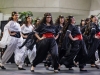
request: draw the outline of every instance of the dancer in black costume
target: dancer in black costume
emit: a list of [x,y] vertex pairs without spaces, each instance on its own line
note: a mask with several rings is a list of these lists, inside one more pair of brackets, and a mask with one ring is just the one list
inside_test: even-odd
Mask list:
[[[86,35],[85,37],[83,34],[85,31],[86,25],[84,24],[86,24],[84,19],[82,19],[80,25],[81,26],[77,26],[80,28],[83,38],[83,40],[86,39]],[[78,65],[79,57],[79,55],[77,55],[75,59],[75,62],[74,62],[76,66]]]
[[48,50],[50,52],[53,59],[54,67],[54,72],[58,72],[58,68],[59,64],[58,59],[58,47],[54,36],[56,33],[56,28],[53,24],[52,19],[52,17],[50,13],[45,13],[44,16],[43,20],[41,22],[39,27],[34,31],[36,31],[35,34],[36,38],[37,37],[39,41],[37,43],[37,52],[36,57],[33,62],[33,69],[32,67],[31,71],[34,72],[34,67],[36,67],[36,65],[37,65],[43,61],[46,57],[48,53]]
[[84,70],[84,66],[86,65],[87,54],[87,50],[83,40],[81,32],[75,25],[75,18],[73,16],[69,16],[68,24],[66,33],[63,41],[62,48],[62,49],[67,50],[68,50],[69,46],[68,48],[69,44],[71,44],[70,54],[66,56],[63,58],[62,57],[61,64],[63,64],[71,70],[72,70],[72,68],[74,65],[73,61],[76,55],[79,55],[80,56],[79,61],[79,65],[80,71],[86,71],[88,70]]
[[90,45],[88,54],[89,60],[90,62],[91,60],[91,67],[96,67],[98,70],[99,68],[95,63],[96,60],[95,55],[96,50],[98,49],[99,52],[100,50],[100,28],[97,22],[97,17],[93,15],[91,15],[91,19],[90,28],[89,37],[89,41]]
[[[65,24],[65,20],[63,15],[59,15],[59,16],[56,21],[55,24],[56,28],[56,32],[60,32],[54,36],[56,36],[56,41],[58,45],[59,58],[61,59],[63,54],[63,52],[59,50],[62,50],[60,48],[62,47],[59,47],[59,40],[62,33],[62,30]],[[52,58],[50,54],[51,53],[49,53],[46,59],[46,60],[45,64],[47,71],[52,63],[52,68],[53,66]]]

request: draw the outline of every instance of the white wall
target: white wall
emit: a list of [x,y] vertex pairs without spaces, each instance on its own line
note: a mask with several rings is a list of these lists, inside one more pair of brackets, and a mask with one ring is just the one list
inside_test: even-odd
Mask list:
[[91,2],[91,0],[0,0],[1,4],[0,2],[1,6],[1,9],[3,13],[12,13],[10,12],[15,10],[18,11],[25,11],[40,12],[59,12],[66,13],[81,14],[79,15],[85,14],[85,15],[89,14]]
[[60,11],[63,12],[65,12],[73,14],[84,15],[89,15],[90,8],[91,4],[91,0],[60,0],[60,9],[61,7]]
[[13,11],[23,12],[24,11],[32,11],[35,18],[36,17],[43,17],[43,14],[46,12],[51,12],[53,16],[54,20],[58,17],[58,15],[62,14],[63,15],[66,17],[66,16],[71,15],[75,16],[77,20],[77,22],[80,22],[80,19],[85,18],[89,15],[90,12],[91,0],[0,0],[0,9],[4,14],[4,19],[6,19],[10,16],[5,14],[9,14]]
[[0,13],[0,21],[3,20],[3,13]]
[[91,6],[90,11],[90,15],[98,15],[99,12],[100,14],[100,0],[91,0]]
[[9,18],[10,16],[11,18],[11,14],[4,14],[3,16],[4,20],[8,20]]

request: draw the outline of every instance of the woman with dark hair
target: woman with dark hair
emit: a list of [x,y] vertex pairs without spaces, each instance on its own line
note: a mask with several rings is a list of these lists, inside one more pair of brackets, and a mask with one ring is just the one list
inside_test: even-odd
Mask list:
[[98,70],[99,68],[95,63],[96,60],[95,55],[96,50],[98,49],[99,52],[100,50],[100,28],[97,22],[98,21],[96,16],[92,15],[91,14],[91,19],[90,28],[89,35],[90,33],[89,37],[89,41],[90,45],[88,55],[89,59],[87,60],[91,61],[91,67],[96,67]]
[[[24,23],[21,27],[22,36],[24,41],[24,43],[30,33],[34,31],[35,30],[35,26],[33,25],[32,24],[32,17],[31,16],[27,16],[25,20],[25,25]],[[26,56],[28,55],[28,57],[26,57],[25,61],[25,64],[27,64],[27,67],[30,62],[31,64],[34,59],[36,55],[36,50],[34,46],[32,50],[29,49],[25,46],[24,45],[25,55]],[[29,59],[29,60],[28,61],[28,59]]]
[[[82,34],[82,36],[85,31],[85,26],[86,28],[85,21],[86,20],[82,19],[80,25],[81,26],[77,26],[80,28]],[[79,56],[77,55],[75,59],[75,65],[79,64],[78,63],[78,60]],[[84,35],[83,38],[84,40]]]
[[88,25],[90,22],[90,18],[86,18],[85,21],[85,25]]
[[[20,50],[19,47],[23,42],[23,38],[22,40],[21,34],[20,31],[21,33],[21,28],[19,23],[17,22],[18,20],[18,13],[14,11],[13,13],[12,11],[12,14],[11,21],[8,22],[4,29],[4,34],[5,36],[3,38],[5,37],[6,38],[4,42],[3,40],[4,43],[0,43],[0,46],[1,44],[3,48],[4,47],[7,45],[7,48],[4,53],[2,57],[2,59],[0,65],[1,69],[6,69],[4,66],[5,63],[9,60],[13,53],[15,53],[15,62],[18,66],[19,71],[20,70],[24,70],[26,69],[22,68],[23,63],[22,59],[23,61],[24,52],[21,48]],[[6,36],[5,34],[6,31]]]
[[[64,16],[60,15],[59,16],[57,19],[55,24],[57,29],[57,32],[61,33],[62,31],[63,26],[64,28],[65,22]],[[56,39],[57,43],[59,43],[59,38],[60,34],[59,33],[57,40]]]
[[59,14],[58,20],[57,18],[55,25],[56,23],[56,27],[59,33],[57,40],[56,40],[58,45],[59,53],[59,60],[64,56],[66,52],[61,50],[60,48],[61,48],[59,45],[60,37],[62,34],[63,27],[65,26],[65,21],[64,16],[60,15]]
[[86,20],[82,19],[80,24],[80,28],[82,33],[83,34],[85,30],[85,21]]
[[21,30],[23,38],[26,39],[29,33],[30,33],[34,30],[35,26],[33,25],[32,24],[32,18],[33,17],[29,16],[27,18],[26,16],[25,23],[21,26]]
[[89,41],[89,36],[90,32],[89,34],[91,28],[90,23],[90,18],[86,18],[85,23],[85,29],[83,33],[83,38],[85,42],[87,49],[88,51],[89,45],[88,39]]
[[68,50],[69,46],[69,44],[71,44],[70,53],[70,54],[65,56],[65,57],[61,59],[61,63],[63,63],[67,68],[68,66],[69,70],[74,70],[72,68],[74,65],[73,61],[75,57],[75,56],[79,55],[80,59],[79,57],[79,65],[80,71],[86,71],[88,70],[84,70],[84,66],[86,65],[87,52],[83,39],[81,32],[77,26],[75,26],[75,22],[76,24],[75,19],[73,16],[69,16],[68,21],[68,25],[66,29],[67,30],[63,41],[62,48],[62,49],[67,50]]
[[86,35],[88,37],[89,36],[90,26],[90,18],[86,18],[85,23],[85,32],[84,30],[83,35]]
[[46,57],[49,51],[51,55],[53,60],[54,66],[54,72],[58,72],[58,68],[59,64],[58,59],[58,47],[54,36],[56,33],[56,29],[54,25],[53,24],[52,17],[51,13],[45,13],[43,18],[41,22],[39,27],[35,30],[35,32],[36,30],[35,35],[38,39],[38,41],[36,47],[37,45],[36,49],[37,47],[36,57],[33,61],[33,67],[31,69],[32,72],[34,72],[34,67],[36,67],[36,65],[37,65],[43,61]]
[[[60,59],[62,54],[60,54],[61,52],[62,53],[59,48],[60,48],[59,45],[59,39],[61,35],[63,26],[65,25],[65,20],[63,15],[59,15],[59,16],[56,21],[55,24],[56,28],[56,32],[60,32],[57,34],[55,34],[56,38],[56,41],[58,45],[58,51],[59,53],[60,55]],[[52,68],[53,66],[52,58],[50,54],[49,53],[46,59],[46,60],[45,64],[47,71],[52,63]]]
[[40,19],[38,17],[35,21],[34,26],[35,24],[35,28],[38,28],[40,24]]

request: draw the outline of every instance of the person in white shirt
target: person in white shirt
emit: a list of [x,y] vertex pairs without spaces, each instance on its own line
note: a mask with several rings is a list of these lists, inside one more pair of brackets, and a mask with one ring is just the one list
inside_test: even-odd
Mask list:
[[21,35],[21,29],[20,24],[16,21],[18,21],[18,13],[14,11],[13,13],[12,11],[12,14],[11,21],[10,21],[5,25],[4,29],[4,33],[1,41],[0,42],[0,46],[1,48],[5,48],[6,44],[7,46],[7,48],[4,53],[2,57],[2,59],[0,65],[1,69],[4,69],[2,70],[6,69],[4,66],[5,63],[9,60],[13,53],[15,53],[15,62],[18,66],[18,70],[24,70],[26,69],[22,68],[23,62],[23,58],[25,51],[22,50],[24,49],[19,49],[19,46],[22,45],[23,41],[23,39]]
[[[35,30],[35,26],[33,25],[32,24],[32,17],[31,16],[27,16],[26,19],[25,23],[21,26],[21,30],[24,41],[23,41],[24,43],[30,33],[34,31]],[[21,48],[24,48],[25,52],[25,59],[26,57],[25,62],[27,65],[28,67],[29,62],[32,64],[32,62],[35,58],[36,54],[36,47],[35,44],[32,50],[31,50],[26,47],[28,46],[24,46]],[[27,56],[28,56],[28,57],[27,58]],[[28,60],[29,58],[29,61]]]

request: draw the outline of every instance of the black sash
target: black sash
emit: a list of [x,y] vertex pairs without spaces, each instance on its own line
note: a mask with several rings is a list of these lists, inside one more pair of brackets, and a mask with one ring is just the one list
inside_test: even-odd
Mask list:
[[[31,33],[21,33],[25,36],[27,36]],[[25,39],[27,38],[22,38]]]
[[20,32],[11,31],[11,33],[17,33],[14,35],[9,35],[17,38],[18,38],[22,37],[21,36]]

